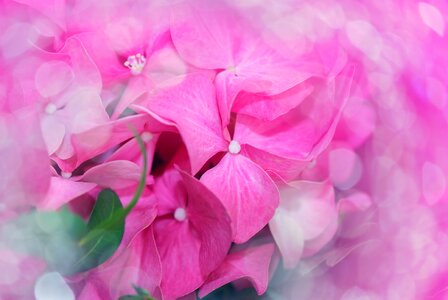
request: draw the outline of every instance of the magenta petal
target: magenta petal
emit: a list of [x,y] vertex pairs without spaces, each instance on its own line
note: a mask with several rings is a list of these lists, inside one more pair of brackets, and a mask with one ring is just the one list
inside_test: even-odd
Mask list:
[[226,154],[217,166],[209,170],[202,176],[201,181],[220,198],[222,202],[227,209],[231,218],[234,240],[237,243],[242,243],[248,240],[265,226],[273,216],[279,201],[279,196],[277,188],[271,178],[257,165],[242,155]]
[[52,210],[59,209],[63,205],[80,196],[90,191],[97,186],[95,183],[85,182],[79,182],[58,177],[52,177],[50,183],[49,191],[44,199],[40,205],[39,203],[39,208]]
[[198,74],[194,74],[188,76],[175,78],[176,80],[170,82],[171,86],[165,86],[165,88],[157,92],[156,95],[149,100],[148,107],[151,111],[170,122],[175,123],[185,143],[190,156],[191,164],[193,173],[199,171],[206,161],[218,152],[224,150],[227,146],[222,135],[222,129],[216,101],[215,89],[210,79],[206,76]]
[[224,261],[208,278],[204,285],[200,288],[199,295],[201,298],[220,287],[230,282],[240,279],[248,279],[253,285],[259,295],[263,294],[266,291],[269,279],[269,267],[274,248],[274,244],[267,244],[259,246],[251,247],[241,251],[229,254]]
[[212,271],[219,265],[226,255],[230,246],[232,238],[231,224],[230,218],[226,210],[217,197],[198,180],[184,172],[180,171],[188,196],[188,214],[191,219],[194,226],[201,241],[199,262],[204,275],[208,274]]
[[133,162],[123,160],[118,162],[118,161],[113,161],[104,163],[100,165],[93,167],[85,172],[80,179],[80,180],[88,182],[93,182],[103,187],[107,187],[113,189],[120,189],[135,185],[139,182],[141,174],[141,168]]
[[188,294],[201,286],[206,278],[202,273],[200,268],[199,257],[201,242],[194,233],[189,222],[179,222],[174,219],[156,220],[154,224],[154,229],[157,247],[159,251],[162,263],[162,281],[161,286],[162,294],[169,299],[174,299]]
[[154,192],[158,200],[158,214],[161,216],[174,212],[177,208],[181,207],[185,209],[186,205],[187,192],[183,184],[181,184],[181,177],[178,171],[174,169],[171,169],[164,172],[163,176],[157,178],[154,185]]
[[171,213],[175,213],[177,208],[182,208],[186,210],[185,220],[180,220],[170,217],[164,212],[165,216],[157,219],[154,224],[154,229],[157,245],[162,260],[163,274],[161,287],[163,295],[168,299],[179,297],[189,294],[202,285],[208,274],[222,262],[230,248],[231,240],[231,234],[230,219],[225,209],[216,196],[199,181],[190,175],[181,171],[170,170],[157,180],[155,187],[155,194],[159,201],[159,209],[161,200],[165,212],[171,208]]

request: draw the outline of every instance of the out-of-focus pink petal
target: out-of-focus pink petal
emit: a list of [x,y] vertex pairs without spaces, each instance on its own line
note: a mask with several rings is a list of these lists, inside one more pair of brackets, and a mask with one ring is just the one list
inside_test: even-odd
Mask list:
[[123,252],[117,253],[110,259],[90,273],[85,280],[85,284],[79,296],[79,299],[93,299],[90,297],[100,297],[97,299],[117,299],[121,296],[128,294],[136,294],[133,285],[141,287],[149,291],[153,295],[157,293],[157,288],[160,284],[161,272],[160,258],[156,247],[152,228],[150,227],[143,231],[135,238],[127,249]]
[[226,143],[222,135],[222,130],[216,100],[215,89],[210,79],[206,76],[199,74],[192,74],[172,81],[164,88],[160,90],[152,97],[148,100],[148,109],[165,119],[176,124],[189,152],[193,174],[199,171],[206,161],[219,151],[223,151],[226,147]]
[[201,181],[220,198],[230,215],[232,222],[233,235],[235,243],[242,243],[246,241],[259,231],[267,224],[274,214],[275,209],[278,205],[279,197],[278,191],[272,179],[257,165],[242,155],[228,153],[222,159],[217,166],[209,170],[202,176]]
[[48,152],[50,155],[57,151],[61,145],[63,141],[66,131],[65,125],[57,118],[53,116],[43,116],[41,123],[41,127],[43,135]]
[[264,245],[251,247],[241,251],[232,253],[227,256],[225,260],[208,278],[204,284],[200,289],[199,294],[200,298],[205,296],[214,290],[230,282],[240,279],[248,279],[252,284],[259,295],[263,294],[267,288],[269,277],[269,267],[274,248],[274,244],[266,244]]
[[292,268],[296,266],[302,255],[304,247],[308,241],[316,239],[328,228],[330,223],[337,218],[337,211],[335,206],[333,186],[328,182],[316,182],[296,181],[280,187],[280,204],[276,211],[274,218],[270,222],[270,226],[272,234],[284,258],[284,265],[288,268]]
[[114,190],[116,189],[120,189],[135,185],[139,182],[141,174],[141,169],[139,166],[132,162],[124,160],[113,161],[107,162],[91,168],[84,173],[79,180],[87,182],[93,182],[100,186],[110,188]]
[[65,1],[61,0],[39,1],[41,0],[14,0],[14,1],[28,6],[36,10],[50,18],[54,22],[63,29],[67,28],[66,27],[65,16]]
[[50,163],[41,134],[37,116],[33,111],[21,111],[14,114],[0,114],[0,155],[1,159],[0,168],[0,196],[3,206],[2,211],[6,211],[20,209],[25,209],[38,203],[43,199],[48,189],[50,182]]
[[47,210],[55,210],[66,204],[72,200],[90,191],[97,186],[95,183],[87,182],[79,182],[58,177],[52,177],[50,183],[49,191],[42,202],[38,206],[39,208]]

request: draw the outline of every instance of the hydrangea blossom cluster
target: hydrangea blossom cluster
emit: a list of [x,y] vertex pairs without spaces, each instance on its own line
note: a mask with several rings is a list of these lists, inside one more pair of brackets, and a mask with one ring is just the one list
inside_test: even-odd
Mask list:
[[[448,20],[448,6],[443,3],[400,1],[386,5],[365,1],[274,1],[140,0],[134,1],[0,0],[0,227],[0,289],[0,299],[156,299],[192,299],[215,296],[232,289],[231,299],[262,296],[284,299],[445,299],[448,265],[446,223],[446,188],[448,168],[446,135],[448,62],[445,24]],[[74,267],[75,272],[63,272],[76,254],[73,245],[91,246]],[[30,228],[33,238],[48,235],[46,242],[31,240],[23,220],[32,215],[35,228]],[[65,230],[79,238],[76,243],[59,233]],[[95,264],[87,268],[84,259],[94,256]],[[50,216],[64,216],[52,222]]]

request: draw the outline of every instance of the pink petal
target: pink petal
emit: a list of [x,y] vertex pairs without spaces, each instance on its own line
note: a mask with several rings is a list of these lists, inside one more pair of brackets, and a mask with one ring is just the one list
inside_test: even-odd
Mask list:
[[234,58],[234,51],[245,31],[239,16],[234,12],[220,2],[213,3],[213,5],[202,3],[199,1],[191,1],[178,4],[173,7],[171,18],[170,30],[174,45],[183,59],[199,68],[212,69],[223,69],[235,65]]
[[48,193],[40,205],[39,203],[39,208],[46,210],[54,210],[58,209],[65,204],[78,197],[92,190],[97,186],[95,183],[85,182],[79,182],[58,177],[52,177],[50,183],[50,187]]
[[257,165],[242,155],[237,154],[235,155],[229,153],[225,155],[217,166],[209,170],[202,176],[201,181],[220,198],[222,203],[227,209],[232,221],[232,226],[235,243],[242,243],[246,241],[262,229],[271,219],[278,204],[279,198],[278,190],[270,177]]
[[176,80],[171,82],[174,86],[167,86],[156,93],[156,95],[149,100],[148,107],[151,111],[170,122],[175,123],[186,145],[190,156],[193,174],[199,171],[206,161],[218,152],[224,150],[227,145],[223,138],[219,115],[216,102],[214,86],[209,78],[200,74],[193,74],[182,78],[182,81]]
[[102,164],[91,168],[84,173],[79,180],[87,182],[93,182],[100,186],[110,188],[114,190],[124,188],[138,184],[141,174],[141,169],[139,166],[132,162],[124,160],[118,161],[119,160],[107,162]]
[[262,167],[266,172],[272,172],[276,174],[285,181],[289,181],[297,179],[302,172],[311,162],[304,160],[296,160],[282,157],[260,150],[249,145],[244,145],[242,152],[255,163]]
[[200,288],[199,295],[201,298],[220,287],[230,282],[240,279],[248,279],[254,287],[259,295],[263,294],[267,288],[269,277],[269,267],[274,248],[274,244],[264,244],[266,245],[251,247],[241,251],[232,253],[227,256],[225,260],[208,278],[205,284]]
[[322,72],[322,67],[312,58],[307,56],[290,60],[283,57],[268,45],[261,41],[253,41],[250,46],[240,52],[237,62],[236,74],[248,80],[249,85],[245,86],[244,90],[254,93],[262,92],[269,95],[273,95],[281,93],[293,87],[314,75],[320,75]]
[[247,144],[264,151],[278,156],[295,160],[311,160],[318,154],[322,152],[331,140],[346,102],[350,88],[352,73],[352,69],[347,69],[345,72],[338,76],[335,80],[328,83],[324,82],[319,82],[313,94],[299,106],[286,114],[270,122],[261,121],[247,116],[240,115],[236,123],[234,139],[243,144]]
[[256,94],[245,92],[241,92],[238,96],[232,109],[234,111],[238,113],[247,115],[264,120],[273,120],[280,116],[285,114],[300,104],[305,98],[311,94],[313,90],[313,86],[304,82],[280,94],[272,96],[268,96],[260,94]]

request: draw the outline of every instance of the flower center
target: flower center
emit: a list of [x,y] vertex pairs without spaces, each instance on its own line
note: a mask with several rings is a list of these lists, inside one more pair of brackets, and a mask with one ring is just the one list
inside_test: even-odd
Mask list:
[[62,170],[61,175],[62,177],[66,179],[69,179],[72,175],[72,173],[70,172],[63,172]]
[[45,108],[45,112],[50,115],[54,113],[55,111],[56,113],[57,108],[55,104],[51,103],[49,103]]
[[132,55],[127,58],[126,62],[124,62],[124,66],[125,66],[130,69],[132,75],[137,75],[141,74],[146,63],[146,59],[145,58],[142,54],[138,53],[136,55]]
[[234,140],[233,140],[229,143],[228,150],[231,154],[236,154],[240,153],[241,149],[241,146],[239,142]]
[[174,218],[178,221],[180,222],[185,220],[187,216],[186,214],[186,210],[184,208],[180,207],[176,209],[174,213]]
[[151,133],[147,131],[146,131],[144,132],[140,135],[140,136],[142,140],[146,143],[150,142],[153,138],[153,137],[152,133]]

